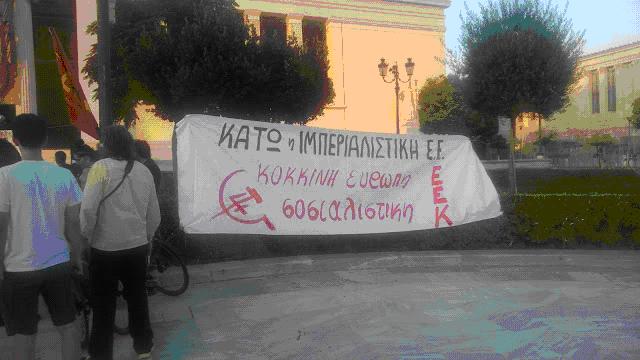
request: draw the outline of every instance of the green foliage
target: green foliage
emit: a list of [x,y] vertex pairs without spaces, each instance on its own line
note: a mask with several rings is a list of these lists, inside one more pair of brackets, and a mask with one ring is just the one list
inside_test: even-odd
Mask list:
[[617,140],[609,134],[604,134],[600,135],[594,135],[590,137],[585,140],[586,144],[587,144],[591,146],[600,147],[614,144],[618,141]]
[[530,156],[536,154],[537,152],[537,147],[535,144],[531,143],[525,143],[521,148],[519,152],[524,155]]
[[[135,107],[138,103],[157,104],[157,100],[153,95],[140,81],[136,79],[125,63],[125,56],[127,49],[123,44],[132,41],[131,33],[122,31],[116,26],[112,26],[112,38],[114,38],[111,48],[111,81],[112,103],[112,118],[118,120],[122,120],[127,127],[133,124],[136,118]],[[82,70],[90,84],[98,84],[97,44],[93,44],[91,48],[84,67]],[[91,35],[97,35],[97,22],[93,22],[87,28],[87,33]],[[98,98],[98,90],[97,87],[92,96],[95,102]],[[133,12],[131,16],[136,15]]]
[[[640,177],[630,170],[564,169],[521,169],[518,186],[526,193],[516,196],[514,209],[504,212],[510,218],[517,237],[523,237],[535,244],[550,245],[559,243],[565,246],[603,245],[614,246],[628,246],[631,242],[640,246]],[[498,189],[504,192],[507,188],[507,175],[505,170],[487,172]]]
[[[606,170],[598,169],[530,169],[524,168],[518,171],[518,187],[522,193],[548,194],[559,193],[569,193],[589,194],[593,193],[606,194],[616,193],[640,195],[640,178],[633,170],[625,169],[610,169]],[[488,170],[489,176],[499,192],[505,192],[508,188],[508,173],[507,169]]]
[[[258,39],[248,30],[233,0],[119,0],[116,9],[117,22],[112,28],[112,79],[116,117],[127,117],[133,105],[139,101],[155,104],[159,113],[176,122],[188,113],[200,113],[271,122],[304,123],[322,114],[323,109],[334,97],[333,86],[327,74],[328,66],[326,45],[304,48],[291,39],[285,43],[273,38]],[[97,81],[94,51],[84,70],[91,81]]]
[[445,77],[441,76],[427,79],[420,91],[419,100],[419,112],[421,131],[425,133],[451,134],[469,136],[473,142],[480,142],[495,148],[505,148],[506,144],[503,138],[497,134],[498,130],[498,123],[496,118],[485,116],[468,108],[463,100],[461,92],[462,81],[454,76]]
[[557,138],[557,133],[552,131],[546,133],[541,137],[532,143],[536,145],[546,146],[552,144]]
[[463,30],[460,38],[463,58],[462,75],[466,77],[464,89],[465,99],[473,109],[494,116],[508,116],[514,119],[522,112],[536,112],[547,118],[554,113],[563,109],[569,102],[572,87],[578,79],[576,66],[584,44],[583,33],[577,33],[572,30],[572,23],[566,16],[566,9],[561,11],[549,1],[544,5],[541,0],[489,0],[487,4],[481,4],[479,14],[475,14],[467,8],[467,17],[463,19]]
[[575,245],[582,241],[587,243],[598,244],[614,245],[624,240],[631,240],[640,246],[640,195],[612,195],[600,196],[596,194],[577,195],[523,196],[519,197],[516,202],[515,214],[517,219],[517,231],[537,243],[559,240],[566,244]]
[[437,77],[427,79],[420,91],[419,96],[419,118],[421,126],[431,122],[443,121],[457,115],[461,108],[458,96],[453,86],[443,74]]

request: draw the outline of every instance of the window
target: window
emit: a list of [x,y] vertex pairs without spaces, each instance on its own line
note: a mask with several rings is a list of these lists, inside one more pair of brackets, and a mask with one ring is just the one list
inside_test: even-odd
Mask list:
[[[303,50],[315,57],[318,63],[321,67],[321,70],[325,76],[328,71],[327,46],[326,41],[326,20],[313,18],[303,18],[302,23]],[[328,77],[323,80],[322,86],[323,98],[325,98],[329,96],[331,89],[331,85]]]
[[261,14],[260,19],[260,37],[263,39],[271,39],[279,42],[286,43],[286,21],[284,16],[275,15]]
[[302,26],[303,44],[304,48],[308,50],[314,50],[317,54],[317,51],[324,49],[326,45],[326,39],[325,22],[321,20],[312,19],[304,18],[302,22]]
[[599,99],[599,83],[598,70],[592,70],[590,73],[591,91],[592,109],[592,113],[596,114],[600,112]]
[[616,112],[616,89],[615,68],[610,66],[607,70],[608,95],[608,111],[612,112]]

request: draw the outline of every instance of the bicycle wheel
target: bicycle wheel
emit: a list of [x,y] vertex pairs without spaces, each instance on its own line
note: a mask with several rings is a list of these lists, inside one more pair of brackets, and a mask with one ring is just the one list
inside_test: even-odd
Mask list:
[[148,286],[164,294],[171,296],[177,296],[185,292],[189,284],[189,275],[186,266],[177,254],[169,245],[162,242],[154,242],[152,248],[149,267],[149,275]]

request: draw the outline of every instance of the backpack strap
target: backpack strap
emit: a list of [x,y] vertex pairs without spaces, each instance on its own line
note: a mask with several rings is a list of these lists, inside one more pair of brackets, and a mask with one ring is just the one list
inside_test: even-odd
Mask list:
[[[108,198],[121,186],[124,181],[126,177],[131,171],[133,167],[134,163],[134,160],[128,160],[124,172],[122,179],[120,181],[113,190],[112,190],[106,195],[101,199],[98,205],[96,215],[96,224],[99,219],[101,206],[105,201]],[[95,225],[94,227],[94,234],[95,232]]]
[[100,202],[98,206],[98,210],[99,210],[101,205],[103,204],[105,200],[111,196],[121,185],[124,181],[126,177],[131,171],[134,164],[134,160],[129,160],[127,163],[122,179],[120,181],[113,190],[103,197]]

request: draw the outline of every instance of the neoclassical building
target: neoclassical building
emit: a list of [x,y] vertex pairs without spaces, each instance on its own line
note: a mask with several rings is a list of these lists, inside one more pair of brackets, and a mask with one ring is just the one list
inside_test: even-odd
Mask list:
[[[0,43],[4,54],[10,53],[9,57],[3,57],[0,82],[0,103],[9,104],[15,107],[16,114],[27,113],[37,113],[47,118],[49,122],[49,148],[66,148],[78,135],[78,130],[70,123],[68,111],[65,102],[58,68],[48,27],[54,28],[59,36],[65,51],[71,60],[74,72],[79,74],[91,45],[89,39],[84,40],[86,27],[91,21],[82,10],[92,1],[58,0],[0,0],[0,22],[9,25],[9,41]],[[9,79],[4,78],[7,73],[7,62],[14,66]],[[91,96],[86,80],[82,80],[86,96]],[[97,105],[91,103],[92,110],[97,116]],[[96,18],[95,5],[92,19]],[[0,136],[8,135],[0,130]]]
[[[550,121],[542,120],[543,131],[553,131],[561,138],[576,139],[589,137],[598,134],[609,134],[617,138],[622,139],[629,136],[636,137],[636,130],[629,126],[627,119],[631,112],[633,101],[640,96],[640,37],[637,41],[612,47],[596,52],[590,53],[581,57],[579,67],[582,72],[582,76],[573,93],[570,104],[564,112],[556,114]],[[517,138],[529,143],[536,139],[539,125],[536,117],[524,116],[519,123]]]
[[254,27],[258,33],[279,31],[304,41],[306,36],[314,36],[313,29],[320,27],[324,33],[328,49],[330,66],[329,75],[333,82],[336,96],[333,103],[326,108],[323,116],[313,121],[308,125],[328,128],[389,133],[396,133],[395,96],[394,85],[384,83],[378,73],[377,65],[382,57],[391,65],[397,62],[402,76],[406,81],[405,64],[410,57],[415,64],[415,71],[410,84],[400,84],[400,132],[405,133],[417,128],[416,95],[418,89],[428,77],[444,74],[444,65],[436,59],[444,57],[445,10],[450,4],[450,0],[399,0],[395,1],[373,0],[313,0],[301,1],[279,0],[237,0],[238,5],[244,14],[246,21]]
[[[335,99],[324,111],[324,115],[309,123],[313,126],[361,131],[396,133],[395,85],[385,83],[378,73],[378,64],[383,57],[391,65],[397,62],[402,78],[406,80],[405,63],[409,57],[416,64],[411,83],[401,85],[399,94],[400,132],[405,133],[417,129],[416,99],[417,91],[426,78],[444,74],[444,65],[437,59],[444,57],[445,10],[452,0],[236,0],[246,22],[254,28],[258,34],[276,32],[294,36],[303,42],[310,37],[321,38],[326,42],[330,66],[329,75],[334,85]],[[97,19],[96,1],[64,0],[0,0],[0,11],[7,5],[11,10],[8,21],[13,22],[16,41],[17,76],[10,92],[0,101],[15,104],[17,113],[37,112],[49,118],[61,144],[75,131],[69,124],[59,79],[47,31],[48,26],[55,27],[69,55],[75,62],[85,94],[90,97],[93,91],[80,73],[91,46],[97,40],[85,33],[86,26]],[[137,109],[140,119],[133,132],[136,137],[147,139],[152,145],[154,157],[164,159],[170,158],[170,138],[173,124],[153,117],[148,107],[141,106]],[[98,103],[92,101],[91,108],[97,119]]]

